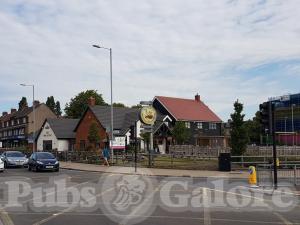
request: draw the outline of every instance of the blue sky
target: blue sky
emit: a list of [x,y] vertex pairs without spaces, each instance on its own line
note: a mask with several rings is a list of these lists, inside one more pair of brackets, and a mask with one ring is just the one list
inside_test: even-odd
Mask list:
[[233,109],[233,102],[237,99],[244,103],[247,118],[252,118],[260,102],[265,101],[268,97],[300,92],[300,2],[296,0],[249,1],[235,0],[214,1],[200,0],[88,0],[42,0],[0,0],[0,111],[6,111],[16,106],[22,95],[31,98],[31,88],[19,87],[19,83],[35,84],[37,100],[45,101],[47,96],[53,95],[63,106],[78,92],[88,89],[94,89],[103,94],[105,100],[109,103],[109,56],[107,51],[93,48],[91,44],[100,44],[113,49],[114,100],[129,105],[137,104],[141,100],[151,99],[156,95],[161,95],[188,98],[193,98],[196,93],[201,94],[201,99],[215,111],[226,122]]

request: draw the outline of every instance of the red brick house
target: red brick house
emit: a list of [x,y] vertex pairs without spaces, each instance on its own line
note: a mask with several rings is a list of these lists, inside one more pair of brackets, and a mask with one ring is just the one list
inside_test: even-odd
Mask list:
[[107,139],[107,134],[105,129],[101,123],[91,109],[91,107],[95,107],[95,99],[91,98],[90,100],[89,98],[89,106],[81,118],[76,127],[74,131],[76,133],[75,144],[75,149],[83,151],[84,150],[90,145],[88,138],[89,130],[92,124],[95,123],[97,124],[99,130],[100,142],[97,147],[103,148],[104,144]]

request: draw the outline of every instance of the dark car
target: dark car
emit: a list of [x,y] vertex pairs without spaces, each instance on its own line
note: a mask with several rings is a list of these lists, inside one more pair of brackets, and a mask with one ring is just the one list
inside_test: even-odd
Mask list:
[[5,151],[1,156],[1,158],[4,163],[5,168],[10,167],[26,167],[28,164],[28,160],[26,156],[22,152],[16,151]]
[[43,171],[47,170],[50,171],[54,171],[58,172],[59,170],[59,164],[58,160],[54,157],[54,155],[48,152],[35,152],[30,156],[28,164],[28,170],[31,171]]

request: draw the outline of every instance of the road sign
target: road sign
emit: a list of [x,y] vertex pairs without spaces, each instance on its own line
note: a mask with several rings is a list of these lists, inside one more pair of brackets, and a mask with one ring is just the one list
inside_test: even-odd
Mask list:
[[140,101],[140,104],[143,105],[152,105],[152,101]]

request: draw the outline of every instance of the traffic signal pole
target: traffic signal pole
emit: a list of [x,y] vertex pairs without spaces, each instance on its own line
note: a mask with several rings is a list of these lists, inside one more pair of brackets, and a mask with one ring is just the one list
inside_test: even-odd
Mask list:
[[271,112],[272,120],[272,131],[273,153],[273,159],[274,177],[274,189],[277,189],[278,185],[277,162],[277,157],[276,142],[275,121],[275,105],[270,102],[269,103],[271,108],[272,114]]

